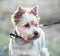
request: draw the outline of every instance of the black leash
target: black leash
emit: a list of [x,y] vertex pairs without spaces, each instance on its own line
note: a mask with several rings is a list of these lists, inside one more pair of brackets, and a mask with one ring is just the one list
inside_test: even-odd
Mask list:
[[60,24],[60,21],[58,22],[46,24],[42,24],[39,26],[48,26],[58,24]]

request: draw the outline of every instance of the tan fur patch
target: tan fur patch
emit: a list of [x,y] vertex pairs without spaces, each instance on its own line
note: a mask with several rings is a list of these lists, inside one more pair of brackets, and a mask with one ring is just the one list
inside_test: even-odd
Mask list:
[[23,13],[24,15],[25,11],[23,8],[19,7],[15,13],[14,12],[13,17],[14,21],[15,21],[21,17]]

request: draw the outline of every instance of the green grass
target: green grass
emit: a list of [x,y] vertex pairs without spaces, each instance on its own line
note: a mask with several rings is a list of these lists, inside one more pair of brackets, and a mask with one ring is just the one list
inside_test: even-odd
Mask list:
[[0,19],[0,45],[2,45],[8,47],[10,36],[9,37],[9,32],[7,31],[9,31],[13,28],[11,20],[9,15],[7,16],[3,19],[4,20]]
[[0,32],[0,44],[7,47],[8,45],[10,36],[4,33]]
[[60,56],[60,38],[56,38],[51,41],[47,43],[47,46],[49,50],[50,54],[50,56]]

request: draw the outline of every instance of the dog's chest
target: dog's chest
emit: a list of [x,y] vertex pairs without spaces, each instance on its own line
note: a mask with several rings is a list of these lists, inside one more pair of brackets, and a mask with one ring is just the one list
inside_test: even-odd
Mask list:
[[17,43],[12,43],[12,51],[11,49],[12,56],[38,56],[38,49],[37,45],[33,45],[35,44],[31,42],[32,43],[21,43],[23,42],[16,44]]

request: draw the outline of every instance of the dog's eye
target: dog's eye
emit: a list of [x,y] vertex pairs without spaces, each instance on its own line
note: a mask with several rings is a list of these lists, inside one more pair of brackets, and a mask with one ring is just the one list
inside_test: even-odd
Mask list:
[[24,27],[31,27],[29,26],[31,25],[28,24],[24,25]]

